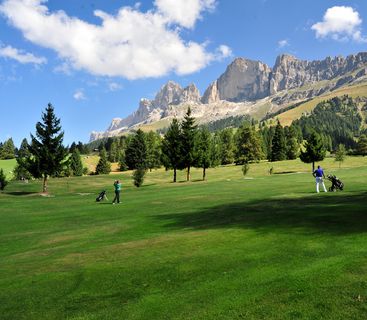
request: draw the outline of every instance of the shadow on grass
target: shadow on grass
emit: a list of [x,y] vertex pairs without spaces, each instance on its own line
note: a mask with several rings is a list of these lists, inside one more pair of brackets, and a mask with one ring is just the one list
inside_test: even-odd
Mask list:
[[15,191],[13,192],[4,192],[4,194],[5,194],[13,196],[22,196],[37,195],[41,193],[37,192],[31,192],[19,191]]
[[195,229],[202,229],[235,228],[258,229],[264,231],[270,231],[276,229],[288,229],[305,228],[311,231],[325,232],[335,234],[358,233],[367,232],[367,192],[350,194],[345,193],[341,194],[313,194],[298,198],[274,198],[261,201],[255,201],[241,202],[207,208],[200,211],[185,213],[158,215],[154,216],[155,219],[164,220],[168,221],[165,227],[173,229],[180,229],[184,228]]

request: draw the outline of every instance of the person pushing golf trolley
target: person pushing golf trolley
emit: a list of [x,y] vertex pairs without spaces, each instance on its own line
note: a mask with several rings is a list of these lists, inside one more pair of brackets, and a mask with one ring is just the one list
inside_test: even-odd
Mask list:
[[322,168],[319,165],[316,170],[313,173],[314,178],[315,176],[316,182],[316,192],[319,193],[319,186],[320,182],[323,188],[324,192],[327,192],[327,190],[325,186],[323,178],[325,178],[324,172]]

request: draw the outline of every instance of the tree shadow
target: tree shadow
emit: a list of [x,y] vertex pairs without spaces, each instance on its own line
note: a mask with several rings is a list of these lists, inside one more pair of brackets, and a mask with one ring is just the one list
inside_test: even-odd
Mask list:
[[279,197],[266,200],[253,201],[233,203],[229,204],[206,208],[200,211],[173,214],[155,215],[155,219],[167,221],[164,227],[174,229],[203,229],[236,228],[256,229],[259,231],[269,232],[275,229],[296,229],[303,228],[309,232],[311,231],[335,234],[358,233],[367,232],[367,192],[352,194],[323,194],[325,193],[305,195],[297,198]]
[[41,193],[37,192],[33,192],[19,191],[15,191],[11,192],[5,192],[3,193],[8,195],[15,196],[25,196],[34,195],[38,195]]

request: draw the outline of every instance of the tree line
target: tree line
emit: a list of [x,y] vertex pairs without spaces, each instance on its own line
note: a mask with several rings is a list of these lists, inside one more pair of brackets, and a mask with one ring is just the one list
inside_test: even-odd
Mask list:
[[74,143],[68,148],[63,146],[63,133],[61,129],[60,120],[55,117],[53,106],[49,104],[42,116],[42,121],[37,123],[35,136],[31,135],[30,144],[24,139],[19,149],[15,148],[11,138],[0,144],[0,155],[4,160],[17,156],[17,165],[14,171],[15,177],[25,179],[32,177],[44,179],[44,189],[47,188],[47,176],[56,177],[87,174],[88,170],[83,167],[80,155],[98,149],[100,158],[94,174],[108,174],[111,170],[111,162],[118,162],[120,171],[134,170],[134,182],[139,187],[143,181],[146,171],[161,167],[173,170],[173,182],[177,181],[177,170],[186,170],[186,181],[191,179],[191,167],[201,168],[203,180],[206,180],[206,168],[230,164],[244,165],[261,160],[278,161],[300,157],[303,162],[312,163],[324,157],[326,151],[339,150],[341,146],[354,149],[354,153],[367,155],[367,138],[361,131],[362,118],[353,99],[345,96],[320,103],[310,115],[302,117],[284,128],[279,121],[274,125],[269,125],[264,122],[259,124],[246,118],[238,128],[226,128],[212,132],[205,126],[198,127],[189,107],[183,120],[173,119],[164,135],[152,131],[147,133],[140,130],[126,136],[105,139],[91,144]]

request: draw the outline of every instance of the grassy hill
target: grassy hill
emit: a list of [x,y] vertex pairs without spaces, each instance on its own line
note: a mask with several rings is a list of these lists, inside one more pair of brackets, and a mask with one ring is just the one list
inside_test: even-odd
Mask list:
[[[102,176],[56,179],[50,179],[50,197],[40,197],[41,183],[36,181],[25,184],[13,181],[4,193],[0,193],[0,302],[0,319],[238,319],[364,319],[366,312],[367,225],[366,204],[367,158],[352,157],[346,160],[341,169],[330,157],[321,164],[329,171],[336,173],[346,184],[345,192],[316,194],[309,166],[298,161],[252,164],[247,177],[243,177],[240,167],[228,166],[208,170],[208,182],[200,181],[201,170],[193,170],[193,182],[184,183],[185,172],[179,172],[179,183],[171,184],[172,172],[158,170],[147,174],[145,185],[138,190],[131,185],[131,171],[119,174],[123,184],[122,204],[113,206],[110,202],[96,203],[94,199],[100,190],[107,189],[111,201],[114,176]],[[277,174],[267,175],[271,166]]]
[[6,174],[8,179],[11,179],[12,177],[12,172],[16,164],[16,160],[14,159],[10,159],[8,160],[0,160],[0,169],[3,169],[4,173]]
[[348,95],[354,98],[361,96],[367,97],[367,84],[360,84],[351,86],[343,87],[332,92],[322,95],[311,100],[301,104],[295,108],[275,116],[274,119],[279,119],[279,120],[283,126],[287,126],[291,124],[293,120],[300,118],[303,114],[311,112],[316,106],[316,105],[322,101],[328,100],[334,97]]

